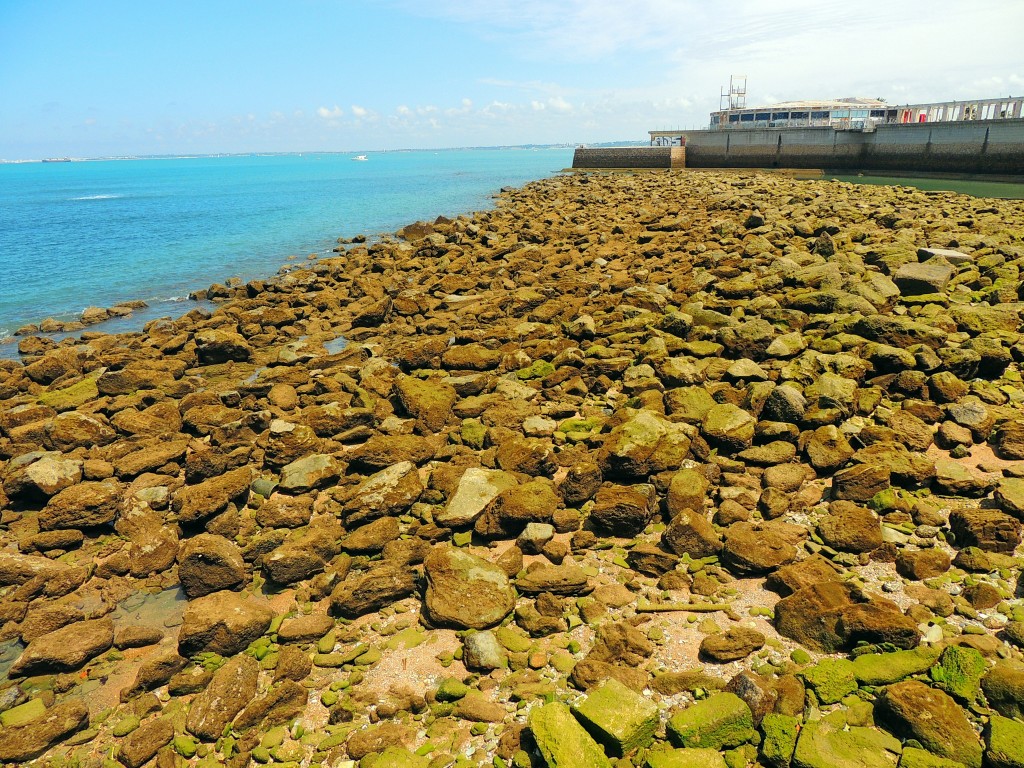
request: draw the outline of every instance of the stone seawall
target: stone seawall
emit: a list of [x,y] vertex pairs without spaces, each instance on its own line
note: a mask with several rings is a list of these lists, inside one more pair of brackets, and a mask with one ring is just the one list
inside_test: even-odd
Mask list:
[[1024,119],[1005,120],[880,126],[869,132],[838,130],[828,127],[716,131],[682,131],[686,147],[644,147],[578,148],[574,156],[573,167],[581,169],[616,168],[683,168],[679,155],[685,150],[685,168],[818,168],[833,171],[865,171],[915,173],[988,174],[1009,176],[1024,175]]
[[744,167],[822,168],[831,170],[913,172],[1024,175],[1024,120],[1015,119],[996,122],[968,122],[879,126],[874,132],[840,131],[830,128],[782,129],[762,129],[746,131],[694,131],[681,133],[686,138],[687,166],[696,168]]
[[585,169],[624,168],[669,169],[672,163],[672,147],[621,147],[587,148],[580,147],[574,151],[573,168]]

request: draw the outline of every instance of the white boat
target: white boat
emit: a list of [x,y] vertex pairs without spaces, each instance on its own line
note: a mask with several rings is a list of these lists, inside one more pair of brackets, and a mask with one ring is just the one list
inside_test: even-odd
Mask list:
[[355,161],[367,161],[368,159],[366,155],[358,155],[351,158],[351,159]]

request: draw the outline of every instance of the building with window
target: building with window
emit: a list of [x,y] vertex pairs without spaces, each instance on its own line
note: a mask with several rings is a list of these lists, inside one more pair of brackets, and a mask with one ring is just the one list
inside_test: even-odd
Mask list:
[[[710,131],[818,127],[854,131],[872,131],[879,125],[934,123],[1004,120],[1024,117],[1024,97],[1016,97],[903,105],[891,105],[880,99],[855,97],[832,100],[783,102],[771,105],[749,108],[744,107],[724,109],[711,113]],[[675,130],[649,131],[651,146],[679,146],[685,143],[684,134],[693,132]]]

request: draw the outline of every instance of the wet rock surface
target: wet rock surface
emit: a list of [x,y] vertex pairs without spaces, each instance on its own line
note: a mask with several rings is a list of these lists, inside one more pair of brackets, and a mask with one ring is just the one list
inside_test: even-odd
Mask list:
[[267,279],[211,288],[218,309],[150,323],[138,334],[20,339],[21,361],[0,364],[0,762],[69,766],[142,765],[423,766],[1020,766],[1024,685],[1021,523],[1024,518],[1023,211],[1019,202],[743,173],[564,175],[501,193],[493,210],[408,226],[398,236],[347,243]]

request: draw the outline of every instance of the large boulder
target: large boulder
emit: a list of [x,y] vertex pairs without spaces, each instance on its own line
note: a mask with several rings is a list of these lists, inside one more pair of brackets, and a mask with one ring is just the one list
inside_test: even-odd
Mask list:
[[201,521],[220,513],[233,501],[241,502],[248,494],[253,472],[247,466],[243,466],[197,484],[183,487],[173,494],[171,506],[181,522],[190,523]]
[[173,720],[169,717],[160,717],[145,723],[124,738],[118,749],[118,760],[127,768],[140,768],[153,758],[161,748],[170,743],[174,736],[175,730]]
[[121,487],[116,481],[106,480],[99,482],[85,482],[69,487],[53,496],[47,505],[40,513],[38,518],[40,530],[73,529],[88,528],[112,523],[116,518],[121,497]]
[[657,496],[654,486],[649,484],[642,484],[623,486],[607,483],[597,492],[589,520],[597,528],[614,536],[631,537],[641,532],[653,518],[657,510]]
[[828,653],[844,650],[859,641],[874,643],[888,642],[900,648],[911,648],[917,645],[921,635],[915,622],[903,614],[895,604],[882,598],[865,594],[848,584],[836,581],[824,581],[800,588],[778,602],[775,607],[775,626],[779,633],[813,650]]
[[182,588],[190,599],[222,590],[238,587],[245,581],[246,573],[241,551],[237,545],[225,537],[207,533],[203,533],[183,542],[178,553],[178,573]]
[[346,618],[355,618],[375,611],[413,594],[418,589],[414,571],[403,565],[394,565],[386,562],[360,574],[351,574],[335,588],[330,599],[330,606],[333,614]]
[[546,765],[562,768],[611,768],[612,764],[601,747],[587,732],[571,712],[568,706],[559,702],[552,702],[531,710],[528,720],[528,726]]
[[0,741],[0,761],[7,763],[23,763],[38,757],[53,745],[88,726],[89,722],[89,710],[85,701],[78,698],[70,698],[51,707],[41,716],[23,724],[4,727]]
[[244,650],[251,642],[264,634],[269,627],[273,618],[273,611],[267,604],[229,591],[220,591],[191,600],[185,609],[178,639],[179,652],[184,656],[191,656],[201,652],[211,652],[229,656]]
[[878,708],[882,721],[887,723],[896,733],[915,739],[928,750],[940,756],[963,763],[968,768],[980,768],[982,764],[982,744],[965,713],[948,694],[915,680],[910,680],[888,686],[879,698]]
[[444,546],[431,551],[423,563],[426,579],[425,604],[427,616],[434,624],[460,629],[487,629],[500,623],[515,607],[516,597],[507,577],[500,567],[460,549]]
[[31,641],[11,668],[9,674],[13,677],[50,672],[65,672],[78,669],[95,657],[109,649],[113,643],[114,633],[113,622],[109,617],[70,624]]
[[486,506],[502,492],[517,485],[517,481],[513,475],[504,471],[473,467],[466,470],[462,476],[455,491],[452,495],[444,509],[434,513],[434,520],[438,525],[458,528],[472,525],[483,512]]
[[201,364],[206,365],[220,364],[229,361],[247,361],[252,353],[252,348],[246,340],[238,333],[220,329],[204,329],[195,334],[196,354]]
[[77,459],[69,459],[56,452],[35,452],[18,457],[10,462],[7,476],[3,480],[3,491],[11,498],[30,497],[34,496],[49,498],[68,488],[77,484],[82,480],[82,461]]
[[240,655],[231,659],[215,672],[208,686],[194,698],[189,708],[185,724],[188,731],[203,740],[214,741],[222,735],[225,728],[235,717],[256,695],[260,669],[259,662],[252,656]]
[[550,523],[559,506],[559,499],[553,483],[546,478],[534,478],[529,481],[506,489],[489,502],[475,522],[475,531],[482,536],[490,538],[515,536],[521,533],[525,527],[531,523]]
[[407,376],[399,376],[394,383],[394,392],[406,413],[419,421],[423,434],[432,434],[441,432],[452,416],[452,407],[458,399],[455,389],[451,385],[435,380],[423,380]]
[[645,478],[650,474],[677,468],[689,455],[692,429],[683,424],[671,422],[648,410],[637,410],[628,420],[611,430],[597,456],[599,467],[606,478]]
[[383,469],[369,477],[360,484],[344,504],[343,512],[347,525],[361,524],[379,517],[400,515],[408,509],[419,497],[424,489],[415,464],[409,461],[402,461]]
[[754,439],[756,420],[748,412],[732,404],[726,403],[713,405],[704,416],[701,426],[701,431],[710,443],[719,447],[728,452],[737,452],[749,447]]
[[759,524],[747,522],[736,522],[727,529],[722,550],[722,558],[725,565],[734,573],[745,576],[760,575],[766,574],[795,560],[798,553],[792,540],[776,529],[775,524]]

